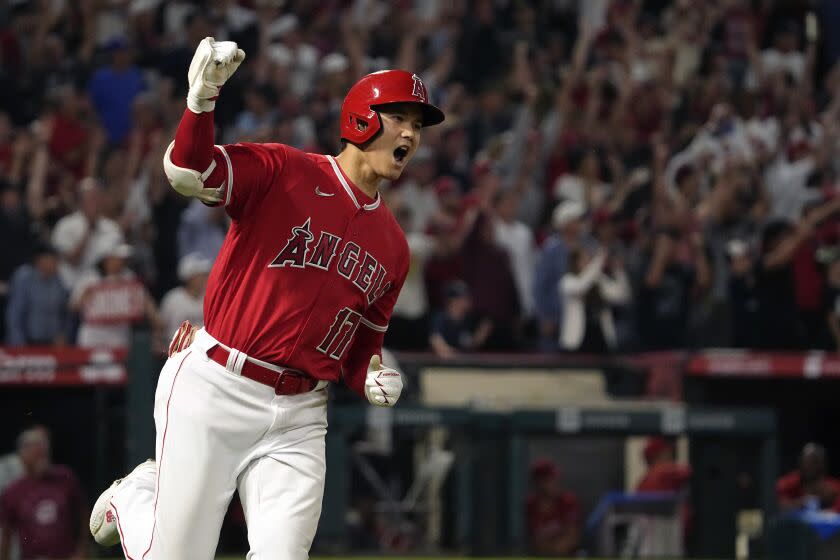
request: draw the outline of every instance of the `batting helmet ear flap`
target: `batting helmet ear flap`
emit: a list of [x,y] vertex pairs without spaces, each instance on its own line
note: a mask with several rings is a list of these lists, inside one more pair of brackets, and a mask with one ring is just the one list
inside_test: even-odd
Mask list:
[[[347,119],[347,123],[342,123],[343,130],[345,124],[351,129],[356,131],[356,139],[342,138],[363,149],[364,149],[377,138],[383,129],[383,125],[381,115],[376,111],[371,109],[369,114],[363,115],[356,112],[349,112],[343,117]],[[350,134],[345,135],[350,137]]]

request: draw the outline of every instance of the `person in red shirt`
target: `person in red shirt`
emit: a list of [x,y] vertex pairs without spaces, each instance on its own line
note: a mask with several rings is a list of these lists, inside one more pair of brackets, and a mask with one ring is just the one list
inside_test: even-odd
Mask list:
[[[676,462],[676,452],[673,441],[660,437],[651,437],[646,443],[643,453],[648,469],[638,484],[636,490],[638,492],[664,492],[678,494],[687,489],[692,473],[691,466],[681,465]],[[689,503],[685,500],[680,508],[684,534],[687,535],[691,530],[693,514]]]
[[161,371],[155,401],[156,461],[144,464],[100,495],[91,517],[91,531],[99,544],[122,544],[126,558],[210,560],[214,557],[220,527],[233,491],[240,493],[247,524],[252,558],[306,559],[317,527],[325,479],[326,386],[341,381],[376,406],[394,406],[403,388],[399,372],[381,365],[381,346],[389,319],[409,267],[409,247],[395,218],[382,203],[378,188],[382,180],[397,180],[419,146],[422,128],[443,122],[444,114],[428,101],[428,91],[419,77],[403,70],[380,71],[361,78],[349,91],[341,109],[342,152],[336,156],[306,153],[282,144],[242,144],[214,146],[214,108],[221,89],[246,56],[234,43],[206,38],[199,44],[188,72],[187,108],[162,163],[174,190],[210,205],[221,205],[233,221],[208,279],[204,304],[204,324],[188,347],[172,355]]
[[581,508],[575,495],[560,486],[560,468],[548,459],[543,458],[535,461],[531,468],[531,478],[532,488],[527,500],[526,511],[530,553],[541,556],[570,556],[576,551],[579,545],[581,529]]
[[69,468],[51,463],[49,432],[44,427],[36,426],[23,432],[18,439],[18,453],[24,468],[24,475],[6,488],[0,497],[0,560],[10,560],[11,535],[17,535],[20,546],[20,560],[41,559],[77,559],[86,558],[87,541],[85,524],[87,517],[86,501],[78,480]]
[[645,461],[648,466],[647,471],[637,486],[637,492],[679,492],[685,488],[691,477],[692,471],[690,466],[681,465],[676,462],[675,449],[672,442],[660,437],[649,438],[643,452]]
[[798,468],[781,477],[776,483],[776,493],[779,506],[782,511],[791,511],[801,509],[812,499],[816,499],[820,509],[826,509],[837,508],[840,512],[840,480],[827,476],[827,468],[826,453],[824,447],[815,443],[808,443],[803,449],[800,456]]

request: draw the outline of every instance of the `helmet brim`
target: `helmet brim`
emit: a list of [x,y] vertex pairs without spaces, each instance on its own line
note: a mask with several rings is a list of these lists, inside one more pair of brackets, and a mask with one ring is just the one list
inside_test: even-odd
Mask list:
[[424,127],[433,126],[441,123],[446,119],[443,111],[434,105],[427,103],[411,100],[407,100],[405,101],[395,101],[371,106],[372,109],[378,112],[380,109],[391,105],[407,103],[420,106],[422,111],[422,126]]

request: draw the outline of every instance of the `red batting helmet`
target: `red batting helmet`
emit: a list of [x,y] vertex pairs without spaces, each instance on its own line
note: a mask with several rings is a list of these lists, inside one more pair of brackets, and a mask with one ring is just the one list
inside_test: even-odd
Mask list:
[[444,114],[440,109],[428,102],[428,95],[426,87],[418,76],[402,70],[383,70],[366,75],[351,87],[343,102],[341,110],[341,138],[356,144],[362,144],[373,138],[382,127],[377,108],[383,105],[395,103],[414,103],[419,105],[423,112],[423,127],[438,124],[444,120]]

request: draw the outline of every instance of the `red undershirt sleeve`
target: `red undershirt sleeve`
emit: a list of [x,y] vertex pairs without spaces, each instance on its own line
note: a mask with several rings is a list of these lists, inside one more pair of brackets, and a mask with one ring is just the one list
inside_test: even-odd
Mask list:
[[214,158],[214,112],[205,112],[197,114],[186,108],[177,129],[175,136],[175,143],[171,155],[172,163],[178,166],[202,172],[208,169]]

